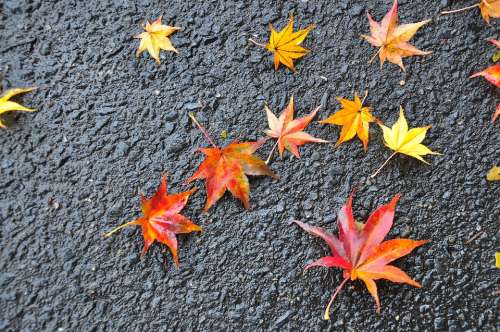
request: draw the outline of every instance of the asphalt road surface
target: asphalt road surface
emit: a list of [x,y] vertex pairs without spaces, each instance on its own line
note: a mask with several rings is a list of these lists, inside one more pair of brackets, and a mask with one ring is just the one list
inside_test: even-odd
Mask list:
[[[500,91],[482,79],[468,79],[469,75],[490,65],[495,48],[484,40],[499,37],[499,21],[485,25],[477,9],[444,17],[438,15],[441,10],[470,6],[475,1],[400,1],[400,21],[406,23],[434,19],[414,36],[412,44],[433,54],[405,59],[406,74],[393,64],[367,63],[377,50],[358,36],[369,31],[366,10],[379,21],[392,5],[390,0],[350,1],[151,1],[5,0],[0,3],[0,76],[2,88],[36,86],[40,89],[16,99],[40,111],[3,115],[9,128],[0,132],[0,289],[0,327],[1,331],[154,330],[205,331],[209,330],[394,331],[498,331],[499,277],[493,257],[498,248],[499,184],[485,181],[485,173],[499,161],[499,126],[489,122],[500,97]],[[175,268],[166,246],[157,244],[141,259],[142,239],[140,228],[128,228],[104,240],[103,233],[140,215],[138,190],[152,195],[164,173],[169,173],[169,188],[173,193],[191,188],[182,182],[195,171],[203,157],[194,150],[208,144],[186,114],[191,110],[220,144],[260,138],[267,126],[263,104],[279,114],[293,93],[298,117],[321,105],[318,121],[339,109],[335,96],[351,98],[354,91],[366,91],[374,115],[390,125],[397,119],[399,104],[404,106],[411,127],[433,124],[423,144],[444,155],[428,157],[430,166],[404,155],[393,159],[375,179],[367,178],[391,153],[383,144],[380,128],[372,124],[369,151],[365,153],[357,138],[334,149],[332,143],[303,146],[301,159],[274,157],[271,167],[282,178],[278,181],[263,177],[251,178],[251,211],[247,211],[227,193],[209,213],[201,213],[206,195],[202,181],[183,213],[204,228],[204,232],[179,236],[180,269]],[[423,285],[423,289],[382,281],[378,283],[382,307],[380,315],[364,285],[357,281],[343,290],[332,307],[331,322],[322,321],[323,310],[343,274],[338,270],[315,269],[303,274],[304,265],[328,253],[326,245],[290,223],[293,218],[336,231],[335,214],[358,183],[354,207],[356,219],[362,220],[397,193],[403,193],[389,238],[401,236],[432,241],[395,263]],[[296,75],[284,68],[274,72],[271,53],[248,42],[249,37],[266,43],[269,23],[281,30],[293,11],[297,27],[317,24],[303,44],[313,52],[296,62]],[[162,15],[164,24],[183,27],[171,37],[180,54],[161,52],[162,65],[157,65],[147,54],[134,58],[142,23]],[[314,122],[306,130],[315,136],[336,142],[340,129]],[[265,159],[273,144],[269,141],[257,154]]]

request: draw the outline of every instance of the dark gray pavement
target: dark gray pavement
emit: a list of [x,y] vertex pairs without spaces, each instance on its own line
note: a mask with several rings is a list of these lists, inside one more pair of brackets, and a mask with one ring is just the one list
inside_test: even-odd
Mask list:
[[[39,108],[39,113],[6,115],[8,129],[0,132],[0,308],[1,331],[165,330],[438,331],[497,331],[499,275],[494,266],[494,252],[498,248],[499,184],[486,182],[485,173],[499,161],[500,127],[489,122],[500,97],[500,91],[482,79],[468,80],[469,75],[490,65],[494,47],[484,40],[499,35],[499,22],[486,26],[477,10],[439,18],[439,11],[469,5],[474,1],[400,1],[400,22],[408,23],[433,18],[413,39],[413,44],[434,54],[404,60],[408,71],[403,74],[396,65],[367,64],[376,50],[358,36],[368,31],[366,9],[378,20],[390,9],[391,1],[77,1],[5,0],[0,3],[0,81],[2,88],[37,85],[40,89],[21,98],[25,105]],[[193,151],[208,144],[186,115],[191,110],[222,145],[236,139],[258,139],[267,125],[263,106],[266,101],[277,114],[294,93],[298,117],[321,105],[318,121],[340,108],[334,96],[352,97],[353,91],[368,91],[373,114],[391,125],[397,118],[399,105],[404,105],[410,126],[433,125],[424,143],[444,156],[429,156],[430,166],[400,155],[374,181],[366,179],[391,153],[383,146],[381,131],[372,125],[369,151],[365,153],[357,139],[333,150],[331,145],[308,145],[302,149],[303,159],[276,158],[271,167],[282,179],[256,178],[251,179],[251,211],[244,211],[240,203],[227,194],[207,215],[201,212],[205,198],[202,182],[183,213],[204,228],[204,233],[179,237],[181,267],[177,271],[165,246],[155,245],[143,259],[141,230],[133,227],[104,240],[102,234],[140,215],[138,189],[152,195],[163,173],[168,172],[171,192],[187,190],[182,182],[195,171],[203,157]],[[374,302],[359,281],[346,288],[332,307],[332,321],[322,321],[323,310],[341,277],[341,271],[317,269],[302,275],[303,265],[327,253],[326,246],[288,222],[293,218],[334,230],[335,215],[354,186],[361,181],[353,209],[359,221],[398,192],[403,194],[390,238],[400,236],[433,241],[395,264],[424,285],[422,289],[380,281],[381,315],[376,314]],[[281,30],[292,11],[296,17],[296,27],[317,24],[304,43],[313,52],[297,63],[297,75],[283,69],[273,71],[271,54],[246,42],[252,36],[265,43],[270,22]],[[164,15],[164,23],[184,28],[171,38],[181,54],[163,53],[160,67],[147,55],[137,59],[133,56],[139,42],[131,37],[140,32],[143,21]],[[312,123],[307,132],[335,142],[340,129]],[[257,153],[264,159],[273,145],[269,142]],[[228,131],[228,139],[219,138],[223,129]]]

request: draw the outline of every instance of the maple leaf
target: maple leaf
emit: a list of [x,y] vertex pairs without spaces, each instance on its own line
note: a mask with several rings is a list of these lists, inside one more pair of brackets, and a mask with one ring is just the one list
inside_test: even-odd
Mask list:
[[188,191],[170,195],[167,192],[167,187],[166,176],[163,176],[159,187],[156,193],[149,199],[145,198],[142,194],[140,195],[141,207],[143,216],[135,220],[119,226],[105,235],[107,237],[124,227],[136,225],[141,227],[144,240],[144,245],[142,255],[146,253],[155,240],[167,245],[172,254],[176,266],[179,266],[179,260],[177,252],[178,242],[177,244],[176,234],[184,234],[202,230],[201,227],[195,224],[183,215],[179,214],[186,204],[190,195],[198,189],[194,188]]
[[500,0],[482,0],[479,5],[480,11],[483,18],[489,25],[490,22],[490,17],[496,18],[500,18]]
[[268,123],[270,129],[265,131],[269,137],[278,139],[268,159],[268,162],[276,146],[278,146],[278,152],[282,158],[285,148],[298,158],[300,158],[300,155],[298,147],[308,143],[328,143],[328,141],[314,137],[303,131],[309,124],[315,116],[320,107],[318,107],[305,117],[297,119],[293,119],[294,115],[294,98],[292,96],[288,105],[278,119],[269,108],[266,104],[265,108],[266,109]]
[[470,6],[454,10],[441,12],[444,15],[448,14],[461,12],[469,10],[474,8],[479,7],[481,15],[486,23],[490,24],[490,17],[496,18],[500,18],[500,0],[481,0],[480,2]]
[[356,134],[362,142],[365,151],[367,150],[369,138],[369,123],[377,120],[370,112],[370,107],[363,107],[363,101],[366,97],[367,93],[362,101],[356,93],[353,101],[338,97],[337,100],[342,104],[342,109],[324,120],[319,121],[318,123],[340,125],[342,128],[339,138],[336,144],[337,147],[342,143],[348,141],[353,138]]
[[431,126],[413,128],[409,129],[404,113],[404,109],[400,105],[400,113],[399,118],[390,129],[383,124],[379,124],[383,131],[384,142],[387,147],[395,151],[381,166],[371,177],[375,177],[379,172],[387,163],[388,161],[398,153],[408,155],[428,164],[422,157],[428,154],[440,155],[440,153],[434,152],[421,143],[425,138],[427,131]]
[[379,48],[378,55],[382,66],[386,60],[398,65],[405,71],[402,58],[417,55],[427,55],[432,52],[423,51],[419,50],[408,42],[421,27],[432,20],[427,20],[416,23],[398,25],[398,7],[397,0],[394,0],[393,6],[380,23],[374,21],[368,12],[368,17],[371,35],[362,35],[361,37],[374,46]]
[[[29,92],[36,89],[34,86],[29,88],[16,88],[10,89],[4,92],[0,98],[0,115],[9,112],[14,111],[31,112],[35,112],[35,109],[28,108],[10,100],[14,96],[23,93]],[[5,128],[5,126],[0,119],[0,128]]]
[[500,180],[500,167],[496,166],[493,166],[488,172],[486,177],[488,181],[496,181]]
[[304,29],[293,32],[293,24],[294,22],[293,15],[290,15],[289,21],[286,27],[278,33],[271,24],[269,26],[271,34],[268,44],[264,45],[252,41],[259,46],[263,46],[268,50],[274,54],[274,66],[276,71],[279,67],[280,63],[284,64],[288,68],[295,72],[293,60],[301,58],[311,51],[301,46],[300,46],[307,36],[310,30],[314,28],[314,25],[310,25]]
[[205,155],[205,159],[200,165],[198,169],[186,182],[189,183],[195,180],[204,179],[207,193],[207,197],[204,211],[206,211],[222,197],[228,189],[234,197],[238,198],[246,209],[250,209],[249,198],[249,181],[246,175],[266,175],[275,179],[279,178],[270,169],[265,162],[253,154],[267,140],[261,140],[253,142],[240,142],[237,140],[222,148],[218,147],[208,135],[206,131],[198,122],[192,114],[188,114],[199,128],[213,147],[207,148],[200,148],[199,151]]
[[[470,76],[470,78],[474,78],[480,76],[484,77],[487,80],[498,88],[500,87],[500,64],[495,64],[480,72],[474,74]],[[500,102],[497,106],[496,110],[493,115],[491,121],[494,123],[499,115],[500,115]],[[490,42],[499,48],[500,48],[500,42],[496,40],[489,40]]]
[[330,307],[337,295],[348,280],[361,279],[376,302],[377,312],[380,312],[380,303],[375,280],[384,279],[399,283],[406,283],[421,288],[420,284],[409,277],[405,272],[389,263],[408,254],[413,250],[429,241],[425,240],[395,239],[382,242],[391,229],[393,222],[395,207],[401,195],[396,195],[389,204],[383,205],[372,213],[365,224],[359,223],[354,220],[352,209],[352,193],[347,202],[337,214],[337,221],[339,232],[339,238],[321,228],[308,225],[298,221],[293,221],[307,232],[324,240],[331,250],[331,256],[325,256],[307,265],[305,269],[319,266],[328,268],[335,267],[343,269],[343,281],[337,288],[325,310],[324,319],[329,320]]
[[500,87],[500,64],[496,64],[496,65],[491,66],[484,70],[480,72],[474,74],[469,77],[471,78],[481,76],[497,87]]
[[134,38],[141,39],[139,47],[136,52],[137,58],[143,52],[144,52],[146,49],[159,65],[160,61],[159,55],[161,49],[178,53],[178,50],[174,48],[169,38],[168,37],[175,32],[181,29],[180,27],[174,27],[161,24],[162,19],[162,15],[156,20],[152,22],[153,23],[148,22],[143,26],[146,31],[142,33],[135,36]]

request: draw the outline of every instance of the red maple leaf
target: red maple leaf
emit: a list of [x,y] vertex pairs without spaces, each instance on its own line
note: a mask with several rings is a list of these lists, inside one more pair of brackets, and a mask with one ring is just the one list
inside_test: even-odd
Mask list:
[[324,319],[328,321],[330,307],[339,292],[348,280],[361,279],[376,302],[377,312],[380,312],[380,303],[375,280],[384,279],[399,283],[406,283],[416,287],[421,287],[419,283],[411,279],[405,272],[389,263],[408,254],[414,249],[428,242],[427,240],[394,239],[382,242],[392,227],[395,207],[399,199],[400,195],[395,196],[390,203],[382,206],[372,213],[365,224],[359,223],[354,220],[352,210],[352,195],[337,215],[339,232],[338,238],[321,228],[308,225],[298,221],[293,221],[307,232],[324,240],[330,248],[332,254],[307,265],[305,269],[318,266],[327,267],[337,267],[343,269],[343,280],[334,293],[325,311]]
[[190,195],[197,190],[196,188],[176,194],[168,195],[167,188],[166,176],[163,176],[159,187],[156,193],[149,199],[140,194],[141,207],[143,216],[135,220],[122,225],[113,230],[105,235],[107,237],[116,231],[124,227],[135,225],[140,226],[143,232],[144,244],[142,255],[146,253],[155,240],[167,245],[171,252],[176,265],[179,266],[179,259],[177,253],[178,242],[177,244],[176,234],[184,234],[202,230],[201,227],[195,224],[183,215],[179,214],[186,204]]
[[253,142],[243,142],[235,141],[222,148],[218,147],[210,137],[206,131],[197,121],[192,114],[189,115],[202,132],[213,147],[197,149],[207,156],[197,170],[186,182],[189,183],[198,179],[204,179],[207,193],[207,198],[204,211],[206,211],[223,196],[227,189],[237,198],[241,201],[246,209],[250,209],[249,198],[249,181],[246,175],[265,175],[270,176],[276,179],[278,178],[270,169],[265,162],[252,154],[267,140],[261,140]]

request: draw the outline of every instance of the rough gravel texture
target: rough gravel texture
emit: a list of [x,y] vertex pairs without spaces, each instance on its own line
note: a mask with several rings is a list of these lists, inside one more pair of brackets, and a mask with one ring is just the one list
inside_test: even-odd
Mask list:
[[[0,271],[0,331],[109,330],[189,330],[482,331],[497,331],[499,271],[494,268],[494,252],[498,247],[499,185],[485,181],[486,171],[499,161],[499,127],[489,122],[500,96],[499,91],[482,79],[467,79],[470,74],[491,64],[494,47],[484,39],[498,36],[499,22],[486,26],[477,10],[439,18],[439,11],[469,5],[471,1],[400,1],[400,20],[407,23],[433,18],[412,40],[417,47],[434,52],[430,56],[405,59],[406,74],[393,64],[366,63],[376,50],[358,36],[368,31],[367,9],[379,20],[390,9],[390,0],[350,1],[217,1],[5,0],[0,3],[0,80],[3,89],[20,86],[41,87],[18,100],[40,110],[34,114],[11,114],[4,116],[10,128],[0,131]],[[176,269],[165,246],[156,245],[141,259],[142,240],[139,228],[130,228],[103,240],[103,233],[140,215],[138,189],[152,195],[163,173],[168,173],[171,192],[187,190],[183,182],[203,160],[195,150],[208,144],[186,115],[191,110],[222,145],[234,139],[258,139],[267,125],[263,108],[265,102],[278,114],[294,94],[299,117],[321,104],[320,120],[340,108],[334,96],[348,96],[369,89],[368,102],[376,116],[391,125],[397,118],[399,105],[404,105],[410,126],[433,125],[424,143],[443,156],[429,156],[430,166],[399,155],[373,181],[367,178],[391,153],[383,146],[381,131],[372,125],[369,151],[365,154],[358,139],[334,149],[330,144],[304,146],[301,160],[275,157],[271,168],[281,176],[280,182],[267,178],[251,178],[251,211],[245,211],[239,202],[227,194],[206,214],[201,212],[205,198],[203,182],[183,213],[205,228],[203,233],[179,236],[181,267]],[[361,182],[353,207],[359,221],[398,192],[403,193],[389,238],[400,236],[433,241],[395,264],[424,285],[422,289],[380,281],[381,315],[376,314],[374,302],[362,284],[355,281],[341,293],[332,308],[332,321],[322,321],[323,310],[342,275],[339,270],[316,269],[302,275],[303,265],[327,253],[326,245],[289,223],[293,218],[335,230],[334,217],[354,186]],[[304,43],[313,52],[297,63],[297,75],[283,68],[274,72],[270,53],[247,42],[249,37],[266,42],[269,22],[281,29],[292,11],[296,17],[296,26],[318,24]],[[164,14],[164,23],[184,28],[171,38],[181,54],[162,53],[159,67],[148,55],[133,57],[139,42],[131,37],[141,31],[141,23]],[[308,130],[313,135],[335,141],[340,129],[313,123]],[[258,152],[264,159],[272,147],[271,141]],[[228,139],[219,138],[227,129]]]

